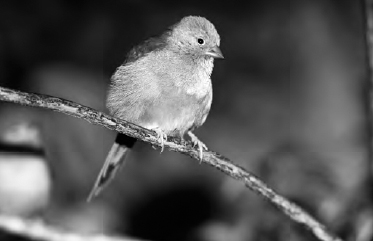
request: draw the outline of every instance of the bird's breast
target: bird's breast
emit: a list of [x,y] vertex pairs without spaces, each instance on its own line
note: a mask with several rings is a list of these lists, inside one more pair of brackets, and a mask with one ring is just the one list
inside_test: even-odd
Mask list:
[[196,62],[194,70],[191,76],[193,76],[194,80],[194,81],[189,82],[191,83],[186,85],[186,92],[189,94],[194,95],[198,98],[203,98],[209,94],[212,90],[211,79],[211,75],[213,68],[213,59],[211,58],[207,59],[203,58]]
[[148,60],[148,69],[154,74],[156,83],[163,89],[171,89],[172,92],[182,92],[193,95],[197,98],[203,98],[210,93],[212,88],[211,83],[211,75],[213,68],[213,58],[208,58],[200,57],[202,58],[181,57],[170,51],[163,51],[165,52],[149,55]]
[[[201,125],[205,120],[210,108],[212,97],[212,88],[210,76],[213,66],[212,60],[203,60],[201,64],[170,55],[165,52],[152,55],[151,53],[146,60],[146,65],[143,69],[146,73],[147,81],[152,81],[152,85],[156,85],[158,93],[147,102],[142,109],[142,113],[137,122],[139,124],[147,128],[159,127],[169,135],[182,135],[187,131]],[[145,73],[141,73],[142,79],[143,81]]]

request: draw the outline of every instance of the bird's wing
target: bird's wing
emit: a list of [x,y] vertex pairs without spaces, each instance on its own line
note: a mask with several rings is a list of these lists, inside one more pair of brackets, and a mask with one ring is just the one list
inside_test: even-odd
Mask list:
[[170,34],[170,31],[168,31],[163,34],[159,36],[153,37],[152,37],[148,39],[142,43],[136,46],[129,52],[125,61],[125,65],[127,63],[134,62],[140,58],[141,58],[148,54],[148,53],[161,50],[166,47],[167,43],[167,38]]

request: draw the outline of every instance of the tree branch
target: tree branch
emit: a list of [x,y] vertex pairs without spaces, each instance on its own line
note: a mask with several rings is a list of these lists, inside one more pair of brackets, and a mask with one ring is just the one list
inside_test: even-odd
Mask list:
[[48,226],[39,220],[27,220],[19,217],[0,215],[0,229],[4,230],[8,233],[12,233],[27,237],[33,239],[49,241],[139,241],[141,240],[119,237],[110,237],[106,235],[87,235],[70,233],[63,231],[58,230],[54,228]]
[[[157,140],[157,133],[143,128],[134,124],[113,117],[85,106],[66,100],[49,96],[22,92],[0,87],[0,100],[19,104],[29,106],[45,108],[83,119],[93,124],[100,125],[112,130],[116,131],[141,140],[160,148],[160,144]],[[233,163],[227,158],[213,151],[207,151],[203,153],[203,158],[202,162],[214,167],[221,171],[227,175],[242,182],[249,188],[269,201],[293,220],[311,230],[318,239],[324,241],[340,241],[342,240],[332,234],[319,222],[298,206],[278,194],[270,188],[256,176],[248,172],[243,168]],[[191,143],[183,141],[178,138],[170,138],[164,142],[164,146],[173,151],[187,155],[199,161],[199,149],[193,148]]]

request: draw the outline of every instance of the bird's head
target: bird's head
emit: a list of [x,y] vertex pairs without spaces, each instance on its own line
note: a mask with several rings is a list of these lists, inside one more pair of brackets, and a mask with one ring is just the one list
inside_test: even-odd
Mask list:
[[170,34],[169,38],[170,48],[174,51],[179,53],[183,55],[190,56],[193,58],[224,58],[219,48],[220,42],[220,37],[215,28],[213,24],[205,18],[201,17],[191,16],[187,16],[189,17],[184,17],[181,21],[174,25],[170,29]]

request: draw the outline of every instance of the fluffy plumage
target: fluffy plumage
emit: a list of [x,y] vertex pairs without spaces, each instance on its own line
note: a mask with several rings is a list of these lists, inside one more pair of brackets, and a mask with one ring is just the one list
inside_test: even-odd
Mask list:
[[[178,135],[183,136],[187,131],[203,124],[210,109],[212,98],[211,75],[213,67],[213,57],[205,54],[220,45],[220,38],[212,24],[206,18],[189,16],[183,19],[169,30],[157,38],[152,38],[132,50],[124,64],[118,68],[113,77],[107,101],[107,105],[111,113],[116,116],[150,129],[159,128],[169,135]],[[197,39],[203,39],[204,45],[199,44]]]
[[[213,69],[214,58],[223,58],[219,48],[220,38],[213,24],[203,17],[188,16],[184,18],[161,35],[157,37],[150,38],[140,45],[133,48],[129,53],[126,60],[116,71],[112,77],[107,99],[107,106],[112,115],[156,131],[161,139],[169,135],[182,137],[187,133],[191,136],[194,142],[200,146],[201,152],[204,145],[190,132],[204,123],[209,112],[212,100],[212,86],[210,77]],[[116,158],[110,157],[110,159],[116,159],[115,166],[119,166],[121,161]],[[102,180],[108,175],[105,171],[100,174]],[[96,182],[96,186],[103,186],[101,182]],[[106,163],[115,163],[107,159]]]

